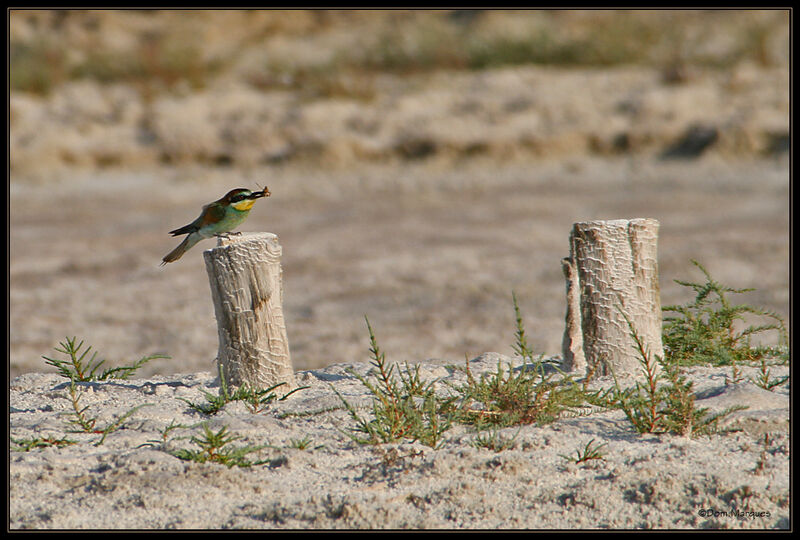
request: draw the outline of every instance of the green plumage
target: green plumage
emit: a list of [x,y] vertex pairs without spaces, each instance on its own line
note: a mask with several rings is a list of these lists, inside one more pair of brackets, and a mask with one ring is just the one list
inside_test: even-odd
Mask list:
[[[220,199],[204,206],[200,216],[191,223],[169,232],[174,236],[187,234],[186,238],[172,251],[163,258],[161,265],[177,260],[189,249],[201,240],[207,238],[230,232],[242,224],[249,214],[256,199],[270,195],[266,187],[261,191],[253,192],[244,188],[238,188],[231,191]],[[234,207],[239,205],[241,209]]]

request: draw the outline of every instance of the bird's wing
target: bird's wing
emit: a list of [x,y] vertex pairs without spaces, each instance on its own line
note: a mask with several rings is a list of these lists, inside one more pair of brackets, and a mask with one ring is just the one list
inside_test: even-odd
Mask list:
[[171,236],[176,236],[190,233],[195,232],[198,228],[196,224],[199,220],[199,218],[193,222],[189,224],[174,230],[170,231]]
[[171,231],[170,232],[171,236],[176,236],[189,233],[196,232],[199,228],[203,226],[205,217],[207,212],[207,208],[212,205],[210,204],[208,205],[204,205],[200,215],[192,222],[184,226]]
[[224,206],[216,202],[205,206],[201,215],[196,222],[199,228],[222,221],[226,214]]
[[224,207],[216,202],[204,206],[200,216],[191,223],[169,232],[171,235],[176,236],[195,232],[205,226],[222,220],[225,215]]

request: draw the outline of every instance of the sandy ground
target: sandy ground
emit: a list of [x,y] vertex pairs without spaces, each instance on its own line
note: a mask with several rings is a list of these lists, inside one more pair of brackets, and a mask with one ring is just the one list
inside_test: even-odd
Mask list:
[[368,315],[385,349],[399,361],[443,358],[454,361],[492,350],[510,354],[514,328],[511,291],[517,294],[531,339],[538,352],[560,353],[566,298],[559,260],[568,254],[568,234],[574,221],[644,217],[660,220],[659,263],[662,305],[691,301],[691,291],[674,283],[673,279],[703,280],[689,261],[692,257],[705,265],[716,279],[729,286],[758,288],[737,299],[789,317],[789,178],[787,158],[730,162],[711,155],[693,161],[664,161],[652,158],[598,159],[588,157],[502,164],[472,160],[443,165],[432,162],[358,166],[344,171],[292,166],[264,168],[246,176],[231,169],[164,169],[135,173],[112,173],[70,177],[51,185],[10,184],[10,375],[50,369],[41,358],[67,336],[78,336],[111,365],[128,364],[146,354],[161,352],[173,357],[145,365],[141,375],[211,371],[217,348],[216,325],[201,251],[215,245],[204,241],[175,263],[159,268],[160,258],[177,244],[166,232],[194,219],[202,205],[238,185],[268,184],[273,196],[257,204],[241,230],[276,232],[283,247],[284,307],[293,364],[297,370],[366,359],[368,342],[363,316]]
[[[636,434],[621,411],[586,413],[547,425],[506,428],[496,434],[511,447],[500,451],[475,447],[476,433],[459,424],[444,433],[442,445],[435,449],[410,441],[374,446],[357,444],[347,436],[355,426],[334,389],[363,415],[371,402],[363,386],[347,369],[371,378],[370,365],[359,363],[297,373],[300,383],[308,387],[268,406],[267,411],[252,413],[238,401],[211,418],[190,409],[185,401],[204,404],[203,391],[217,394],[209,372],[183,376],[79,384],[80,405],[103,426],[138,405],[144,405],[98,445],[99,435],[68,433],[71,407],[67,382],[56,375],[27,373],[11,383],[11,437],[67,437],[78,442],[71,446],[12,452],[10,462],[10,527],[71,529],[308,528],[445,529],[456,528],[521,529],[666,528],[789,529],[790,525],[789,390],[785,385],[769,392],[747,382],[726,386],[729,368],[693,368],[686,371],[698,391],[696,405],[717,411],[735,404],[750,407],[729,417],[723,427],[730,431],[694,439],[672,435]],[[200,435],[204,420],[214,432],[226,425],[231,435],[242,437],[231,445],[269,445],[246,457],[262,463],[247,468],[183,461],[169,453],[179,449],[198,449],[187,437]],[[442,362],[422,363],[419,374],[426,381],[437,379],[437,393],[464,383],[464,374]],[[498,362],[512,359],[490,352],[469,362],[475,375],[495,370]],[[575,465],[563,456],[574,456],[593,440],[603,458]],[[788,367],[773,368],[773,376],[786,375]],[[170,423],[185,425],[161,436]],[[295,448],[293,442],[306,439],[306,449]],[[601,378],[594,387],[608,387],[610,381]]]

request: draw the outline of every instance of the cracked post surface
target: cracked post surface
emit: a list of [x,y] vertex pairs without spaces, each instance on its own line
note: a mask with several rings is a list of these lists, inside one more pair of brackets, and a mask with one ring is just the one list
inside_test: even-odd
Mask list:
[[221,365],[226,381],[233,386],[247,384],[254,388],[267,388],[279,383],[286,383],[276,390],[282,394],[297,387],[291,361],[282,305],[283,296],[281,259],[282,249],[275,234],[268,233],[246,233],[219,239],[217,247],[203,252],[212,294],[219,336],[218,366]]
[[627,323],[620,308],[630,320],[650,354],[662,356],[660,290],[658,280],[657,243],[659,222],[653,219],[616,220],[583,222],[574,224],[570,239],[570,257],[561,262],[567,282],[567,324],[564,340],[564,357],[569,367],[602,375],[610,374],[638,376],[639,367],[638,354]]

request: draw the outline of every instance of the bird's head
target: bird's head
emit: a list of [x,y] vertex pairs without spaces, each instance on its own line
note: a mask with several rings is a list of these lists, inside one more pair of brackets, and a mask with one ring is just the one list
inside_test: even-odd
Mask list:
[[270,194],[266,187],[262,190],[254,192],[245,188],[238,188],[230,191],[222,198],[221,203],[226,206],[229,205],[240,211],[246,211],[251,209],[257,199],[270,195]]

